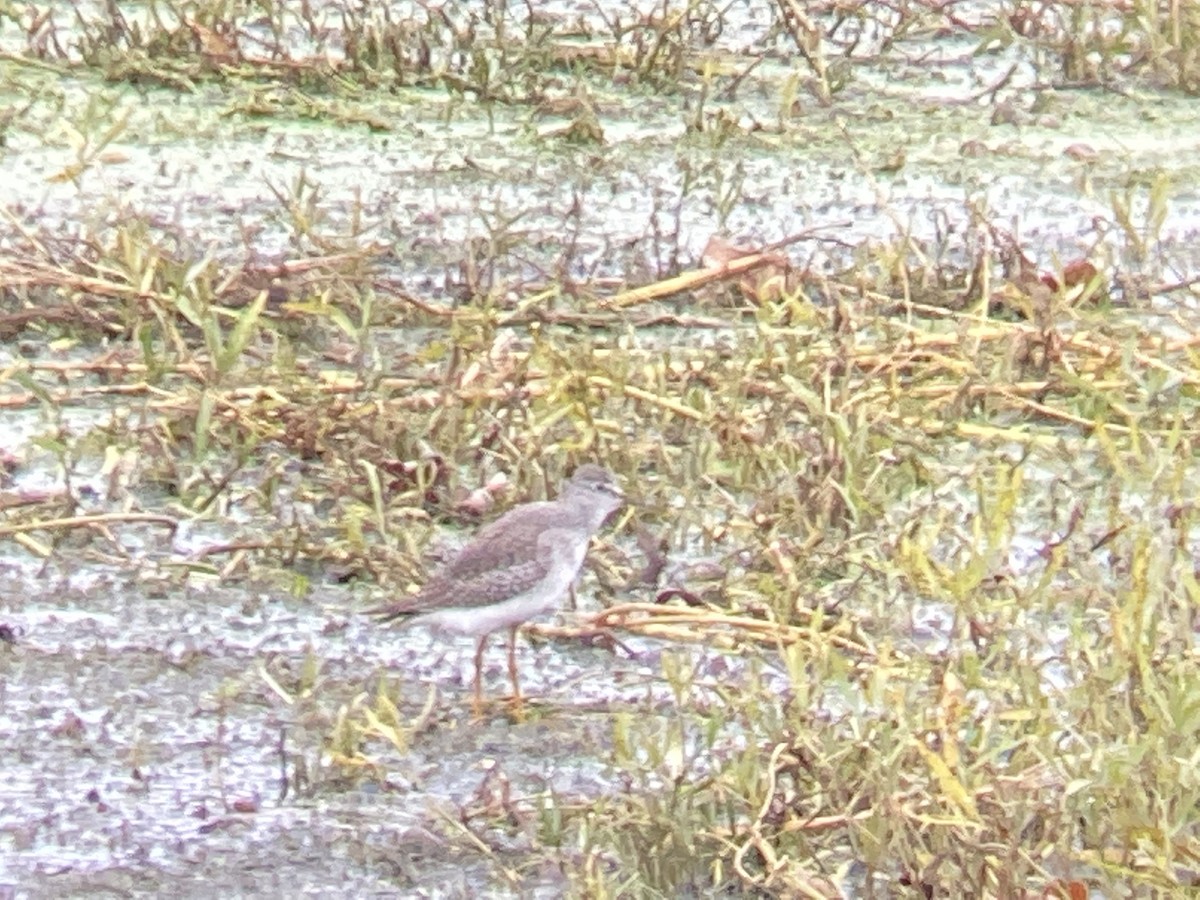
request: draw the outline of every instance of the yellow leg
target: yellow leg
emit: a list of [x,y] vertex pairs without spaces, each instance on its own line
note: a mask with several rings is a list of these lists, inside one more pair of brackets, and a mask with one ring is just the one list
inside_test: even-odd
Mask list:
[[508,662],[509,672],[513,688],[513,713],[517,721],[523,721],[524,717],[523,708],[523,701],[519,684],[516,657],[517,628],[513,627],[510,631]]
[[473,695],[472,712],[473,718],[478,720],[483,718],[481,673],[484,650],[487,642],[486,634],[479,639],[475,656],[475,671],[473,683]]

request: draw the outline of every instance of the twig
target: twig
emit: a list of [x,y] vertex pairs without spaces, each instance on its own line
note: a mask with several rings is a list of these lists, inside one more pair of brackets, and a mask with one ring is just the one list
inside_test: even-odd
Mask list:
[[173,529],[178,528],[180,521],[173,517],[161,514],[149,513],[102,513],[0,526],[0,536],[23,533],[40,530],[48,530],[62,528],[74,528],[115,523],[149,523],[166,525]]

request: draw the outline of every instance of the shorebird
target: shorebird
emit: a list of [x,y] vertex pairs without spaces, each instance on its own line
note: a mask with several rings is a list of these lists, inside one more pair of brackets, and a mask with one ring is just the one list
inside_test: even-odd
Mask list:
[[601,466],[583,463],[564,484],[556,500],[518,505],[484,528],[418,592],[372,611],[381,621],[404,620],[404,627],[423,625],[439,631],[476,636],[473,713],[478,719],[482,710],[481,666],[486,641],[492,633],[507,628],[510,632],[508,667],[514,691],[514,707],[519,713],[522,701],[518,679],[515,652],[517,628],[525,621],[554,608],[572,586],[584,562],[590,541],[610,514],[623,503],[624,496],[613,474]]

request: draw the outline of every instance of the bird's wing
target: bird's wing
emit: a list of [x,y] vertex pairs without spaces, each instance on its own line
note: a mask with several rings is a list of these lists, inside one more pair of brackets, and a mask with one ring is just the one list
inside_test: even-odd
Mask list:
[[[534,586],[544,575],[553,558],[551,551],[539,537],[545,528],[544,516],[549,503],[532,503],[512,510],[484,528],[441,570],[427,581],[419,592],[370,611],[386,620],[452,607],[478,607],[500,602]],[[501,538],[504,544],[498,546],[495,541]]]
[[498,569],[502,569],[536,559],[539,551],[538,535],[546,528],[546,514],[556,510],[557,504],[545,502],[527,504],[511,510],[479,531],[475,537],[462,548],[432,580],[447,578],[458,580],[470,580]]

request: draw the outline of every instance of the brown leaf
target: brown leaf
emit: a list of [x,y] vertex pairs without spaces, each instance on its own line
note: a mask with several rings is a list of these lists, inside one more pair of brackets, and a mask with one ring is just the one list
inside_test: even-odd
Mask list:
[[1047,886],[1042,895],[1045,900],[1087,900],[1088,896],[1087,886],[1084,882],[1076,880],[1059,880]]
[[1089,283],[1098,273],[1097,267],[1086,259],[1079,259],[1067,264],[1063,270],[1063,279],[1067,287],[1073,287]]

